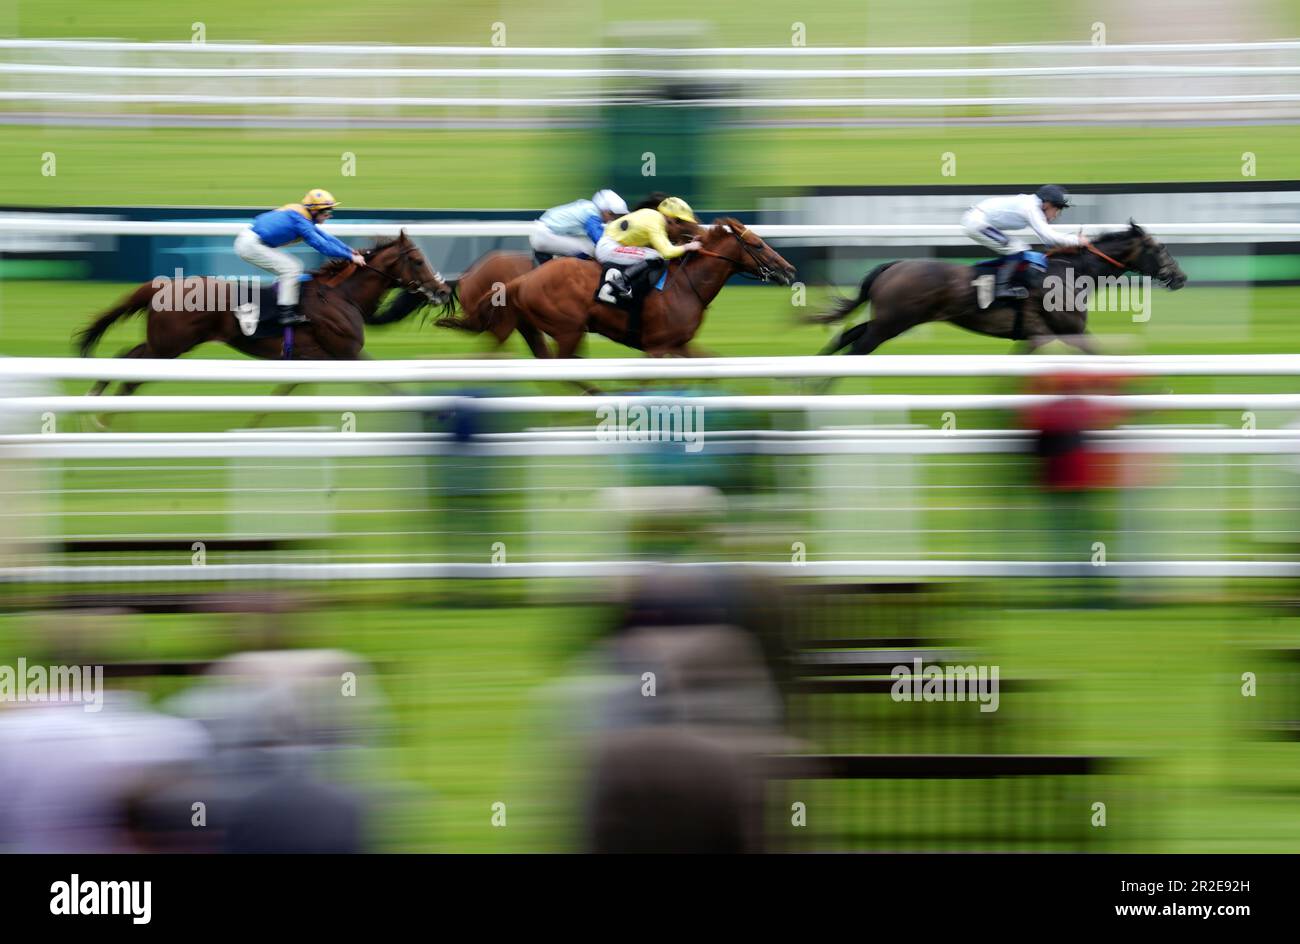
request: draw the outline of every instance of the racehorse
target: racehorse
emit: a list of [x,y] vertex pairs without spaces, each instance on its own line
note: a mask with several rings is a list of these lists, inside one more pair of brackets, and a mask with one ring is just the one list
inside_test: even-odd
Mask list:
[[[295,327],[294,359],[353,360],[363,356],[365,326],[391,323],[409,314],[417,307],[410,299],[433,305],[447,304],[452,292],[404,231],[395,239],[380,243],[362,253],[367,265],[358,266],[346,258],[327,262],[302,289],[302,308],[310,323]],[[184,299],[215,300],[212,305],[200,300],[191,311],[173,302],[182,292],[158,288],[169,280],[164,277],[143,284],[97,318],[77,335],[80,355],[90,357],[98,341],[117,320],[147,311],[146,340],[118,356],[129,358],[175,358],[208,341],[220,341],[246,354],[265,359],[279,359],[283,352],[281,336],[247,337],[240,328],[236,295],[226,280],[212,277],[185,278]],[[382,298],[394,285],[406,290],[386,311],[376,312]],[[90,395],[100,395],[109,384],[100,380],[89,390]],[[123,384],[120,393],[127,396],[141,385],[137,382]]]
[[[536,267],[533,255],[529,252],[493,251],[476,261],[453,285],[453,295],[442,316],[435,321],[438,326],[455,328],[473,333],[491,333],[500,347],[513,332],[521,327],[516,316],[505,308],[505,285]],[[536,357],[549,357],[545,339],[528,324],[521,332]],[[459,314],[454,311],[457,303],[461,310]]]
[[871,319],[842,332],[819,353],[832,354],[846,348],[853,354],[868,354],[906,330],[926,322],[947,321],[971,331],[995,337],[1028,341],[1032,350],[1060,338],[1085,353],[1095,352],[1094,339],[1086,333],[1087,314],[1086,295],[1081,301],[1071,292],[1062,305],[1058,286],[1097,285],[1100,279],[1120,277],[1129,272],[1151,277],[1172,290],[1180,289],[1188,280],[1165,246],[1131,221],[1129,228],[1102,235],[1081,247],[1053,251],[1048,258],[1048,270],[1041,284],[1032,287],[1021,316],[1004,300],[996,301],[987,309],[979,308],[970,266],[933,260],[894,261],[877,266],[862,280],[857,297],[840,299],[829,311],[808,319],[818,323],[839,323],[868,301],[873,305]]
[[524,272],[504,284],[504,291],[494,298],[491,292],[479,298],[475,307],[469,308],[462,281],[461,298],[464,315],[458,319],[442,319],[438,324],[491,332],[501,339],[517,326],[537,358],[552,356],[541,335],[555,339],[558,358],[573,358],[588,330],[653,356],[690,356],[687,346],[701,327],[705,311],[731,275],[739,272],[765,282],[791,285],[796,269],[736,219],[723,218],[699,232],[703,248],[668,262],[664,276],[664,289],[650,292],[643,302],[639,319],[635,319],[625,310],[594,300],[601,283],[602,266],[595,262],[573,258],[560,258]]
[[[453,295],[443,314],[434,324],[475,333],[491,333],[499,347],[504,344],[515,330],[519,330],[534,355],[540,358],[550,357],[546,339],[531,323],[520,323],[516,315],[505,308],[505,288],[512,280],[538,267],[533,252],[491,251],[473,263],[460,278],[452,283]],[[679,243],[698,236],[699,227],[679,220],[668,220],[669,241]],[[653,191],[631,209],[656,208],[670,194]],[[401,305],[406,303],[400,299],[394,304]]]

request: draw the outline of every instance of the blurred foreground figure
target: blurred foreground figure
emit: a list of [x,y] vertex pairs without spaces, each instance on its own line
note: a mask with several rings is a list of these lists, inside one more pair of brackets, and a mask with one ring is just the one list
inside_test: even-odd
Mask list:
[[[174,708],[205,724],[217,748],[210,773],[213,793],[211,825],[220,829],[224,851],[235,853],[353,853],[366,851],[365,800],[361,794],[337,782],[345,772],[337,769],[337,751],[368,741],[374,697],[362,694],[375,684],[368,666],[357,657],[342,651],[312,650],[243,653],[221,661],[204,681],[175,699]],[[349,694],[349,684],[356,685],[356,694]]]
[[[7,706],[0,712],[0,850],[28,853],[123,853],[149,850],[131,833],[132,810],[138,798],[163,784],[172,784],[190,777],[211,757],[212,744],[201,725],[155,712],[138,692],[106,692],[101,711],[87,712],[80,703]],[[190,794],[180,820],[188,823]]]
[[592,706],[596,724],[588,740],[586,849],[603,852],[761,852],[764,781],[758,766],[759,755],[783,749],[782,705],[768,661],[769,631],[756,611],[771,594],[739,577],[650,570],[632,590],[620,625],[592,654],[605,685]]
[[[1046,506],[1044,554],[1048,560],[1085,565],[1092,561],[1099,541],[1103,545],[1108,527],[1101,506],[1101,491],[1114,485],[1115,457],[1099,452],[1090,441],[1091,433],[1114,426],[1124,414],[1121,408],[1097,402],[1096,397],[1114,395],[1122,390],[1123,378],[1062,373],[1038,378],[1031,384],[1031,392],[1054,397],[1049,403],[1026,410],[1024,424],[1035,431],[1034,451],[1037,461],[1037,478]],[[1104,597],[1104,587],[1098,584],[1083,602],[1096,603]]]
[[754,815],[761,809],[761,785],[745,767],[744,758],[723,741],[705,739],[687,728],[662,727],[615,732],[605,737],[597,750],[592,775],[592,802],[590,851],[600,853],[745,853],[759,850],[761,818]]

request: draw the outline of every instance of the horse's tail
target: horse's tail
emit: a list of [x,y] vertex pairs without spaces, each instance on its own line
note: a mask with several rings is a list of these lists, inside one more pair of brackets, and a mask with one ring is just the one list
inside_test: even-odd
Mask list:
[[492,294],[484,294],[472,310],[464,306],[459,296],[459,283],[453,283],[453,295],[443,307],[443,314],[434,321],[435,325],[480,334],[490,331],[495,327],[498,317],[504,310],[504,306],[493,303]]
[[862,280],[856,297],[843,296],[837,299],[829,310],[809,317],[809,322],[824,324],[840,322],[868,301],[873,284],[880,275],[901,260],[896,260],[879,265],[869,272]]
[[80,356],[87,357],[91,356],[96,345],[109,328],[120,319],[138,314],[149,309],[155,289],[152,283],[145,283],[124,298],[118,304],[102,313],[89,325],[75,336]]
[[441,313],[434,321],[435,326],[450,327],[461,327],[457,322],[464,319],[458,315],[458,309],[462,308],[459,290],[461,279],[454,279],[446,282],[450,292],[447,299],[441,306]]
[[390,324],[404,319],[415,311],[428,304],[428,300],[421,292],[403,291],[394,295],[387,303],[368,315],[363,312],[363,322],[368,326],[380,326]]

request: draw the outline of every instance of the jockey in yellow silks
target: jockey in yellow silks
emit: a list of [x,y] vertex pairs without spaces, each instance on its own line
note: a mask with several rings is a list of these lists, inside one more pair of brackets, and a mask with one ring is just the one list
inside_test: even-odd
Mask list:
[[677,247],[669,240],[666,219],[677,219],[697,225],[698,221],[690,206],[681,198],[669,197],[660,203],[656,209],[637,210],[613,220],[605,226],[604,234],[596,245],[595,258],[603,264],[618,266],[620,270],[612,282],[615,291],[624,298],[631,298],[633,281],[651,268],[663,265],[665,261],[702,248],[698,239]]

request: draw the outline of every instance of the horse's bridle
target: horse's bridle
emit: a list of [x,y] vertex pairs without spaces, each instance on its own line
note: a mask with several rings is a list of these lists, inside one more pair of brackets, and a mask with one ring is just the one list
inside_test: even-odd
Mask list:
[[[367,268],[389,280],[392,284],[400,286],[411,292],[422,294],[432,302],[434,293],[416,279],[405,280],[370,265],[367,260]],[[418,248],[410,244],[400,246],[398,250],[398,259],[403,263],[409,262],[409,254]],[[439,282],[444,282],[439,272],[433,272],[434,279]],[[363,256],[376,251],[372,249],[366,251]]]
[[[731,224],[722,224],[737,241],[756,266],[757,274],[755,275],[742,271],[738,273],[743,277],[749,277],[766,283],[772,280],[777,271],[767,265],[754,247],[743,239],[743,234],[750,232],[746,228]],[[701,249],[696,251],[703,255],[707,255],[726,260],[734,265],[738,260],[711,250]]]
[[1146,248],[1156,253],[1158,266],[1156,272],[1152,274],[1154,278],[1167,283],[1173,278],[1173,260],[1162,245],[1157,249],[1145,232],[1138,241],[1129,257],[1122,263],[1103,252],[1090,242],[1086,241],[1082,243],[1082,247],[1124,272],[1131,270],[1142,274],[1135,264]]
[[[738,274],[746,278],[751,278],[765,283],[771,281],[775,274],[775,270],[766,265],[753,246],[747,243],[733,225],[725,224],[729,234],[734,237],[755,264],[758,270],[757,276],[738,269]],[[735,266],[739,264],[739,260],[715,251],[706,249],[694,250],[698,254],[721,259]],[[704,305],[704,300],[695,286],[688,269],[683,262],[680,268],[685,275],[690,286],[697,299]],[[749,232],[741,227],[745,233]]]

